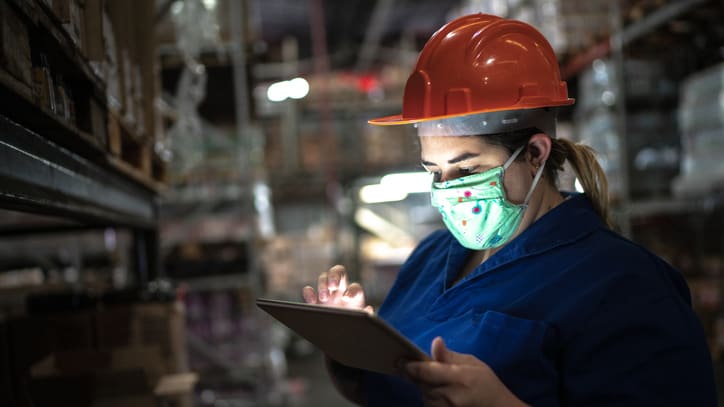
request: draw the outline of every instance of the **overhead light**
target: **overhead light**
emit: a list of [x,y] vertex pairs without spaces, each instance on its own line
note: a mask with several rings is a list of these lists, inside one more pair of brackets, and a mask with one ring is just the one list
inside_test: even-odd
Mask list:
[[287,81],[277,82],[270,85],[267,90],[267,97],[269,101],[276,102],[280,102],[288,98],[286,87]]
[[294,79],[272,83],[267,89],[267,99],[273,102],[280,102],[286,100],[287,98],[300,99],[306,97],[309,92],[310,88],[308,81],[300,77],[294,78]]
[[403,200],[408,196],[407,192],[401,189],[397,189],[381,184],[373,184],[364,186],[360,189],[358,194],[360,201],[370,204],[373,203],[394,202]]
[[393,188],[403,190],[407,193],[421,193],[430,192],[430,189],[432,181],[432,174],[424,171],[420,171],[416,172],[394,173],[383,176],[380,181],[380,184]]
[[383,176],[378,184],[367,185],[360,188],[358,195],[361,202],[370,204],[373,203],[394,202],[403,200],[411,193],[425,193],[430,191],[432,175],[426,172],[408,172],[406,173],[394,173]]
[[297,77],[289,81],[288,82],[287,92],[289,97],[293,99],[301,99],[305,97],[309,92],[310,87],[308,81],[301,77]]
[[354,219],[357,224],[371,233],[395,246],[408,246],[414,243],[414,238],[405,231],[371,210],[366,208],[360,208],[355,211]]

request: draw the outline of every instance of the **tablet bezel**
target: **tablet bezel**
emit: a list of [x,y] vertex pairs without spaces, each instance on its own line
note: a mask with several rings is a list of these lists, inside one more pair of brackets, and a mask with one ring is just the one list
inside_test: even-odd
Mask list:
[[256,305],[289,328],[316,346],[329,357],[347,366],[393,375],[399,375],[397,365],[399,360],[431,360],[428,355],[378,316],[362,310],[262,298],[257,298]]

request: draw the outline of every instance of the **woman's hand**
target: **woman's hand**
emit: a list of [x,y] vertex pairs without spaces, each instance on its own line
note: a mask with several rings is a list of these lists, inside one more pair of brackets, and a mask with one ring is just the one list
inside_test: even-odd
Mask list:
[[420,362],[407,362],[403,368],[407,376],[421,388],[425,406],[454,406],[458,407],[467,406],[471,407],[526,406],[523,402],[513,395],[499,379],[488,365],[471,355],[458,353],[447,349],[442,338],[438,337],[433,340],[431,351],[434,361]]
[[303,296],[306,303],[334,306],[358,309],[363,309],[371,313],[374,311],[371,306],[366,305],[364,292],[362,286],[357,283],[348,284],[345,267],[340,265],[335,265],[326,272],[321,273],[318,278],[317,287],[316,292],[312,286],[305,286],[303,289]]

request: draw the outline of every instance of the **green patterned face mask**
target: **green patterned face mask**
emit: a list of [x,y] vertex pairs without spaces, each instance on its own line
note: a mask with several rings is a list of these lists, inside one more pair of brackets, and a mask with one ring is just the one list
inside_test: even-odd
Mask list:
[[432,205],[440,211],[444,223],[462,246],[474,250],[482,250],[500,246],[508,242],[520,223],[529,200],[542,174],[545,164],[541,165],[525,198],[523,204],[513,204],[506,199],[503,184],[505,171],[525,147],[521,145],[506,162],[503,166],[493,168],[481,173],[441,182],[434,182],[431,191]]

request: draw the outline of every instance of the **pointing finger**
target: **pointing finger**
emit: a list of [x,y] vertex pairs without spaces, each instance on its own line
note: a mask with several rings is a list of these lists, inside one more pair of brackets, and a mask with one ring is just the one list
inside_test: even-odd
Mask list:
[[328,282],[330,290],[336,290],[338,289],[343,292],[345,291],[339,287],[343,279],[344,279],[346,283],[346,271],[344,266],[340,265],[336,265],[329,269],[328,276]]

